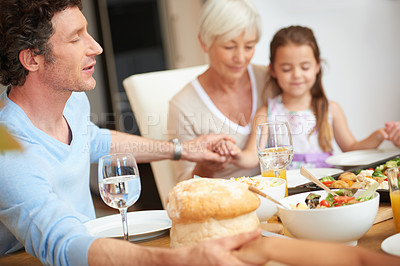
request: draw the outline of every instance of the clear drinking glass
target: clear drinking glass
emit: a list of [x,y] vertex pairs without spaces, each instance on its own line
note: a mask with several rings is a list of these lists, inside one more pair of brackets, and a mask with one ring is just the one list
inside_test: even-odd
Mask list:
[[[270,176],[270,173],[273,173],[273,176],[285,179],[286,181],[286,167],[291,163],[293,156],[293,147],[292,138],[289,126],[287,122],[269,122],[257,125],[257,150],[260,163],[261,172],[263,176]],[[288,195],[287,188],[286,189],[286,196]]]
[[128,153],[124,154],[112,154],[101,157],[98,166],[98,179],[100,194],[102,199],[107,205],[120,211],[122,218],[122,222],[124,239],[129,241],[127,217],[127,208],[134,204],[139,198],[141,191],[141,185],[139,173],[136,161],[133,155]]
[[395,225],[396,232],[400,234],[400,180],[399,175],[400,171],[400,167],[395,167],[387,170],[388,182],[389,183],[390,195],[391,205],[393,213],[393,217]]

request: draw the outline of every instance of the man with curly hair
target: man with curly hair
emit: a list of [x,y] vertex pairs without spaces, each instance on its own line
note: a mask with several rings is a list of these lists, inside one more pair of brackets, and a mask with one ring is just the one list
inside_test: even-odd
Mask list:
[[[257,237],[260,231],[208,242],[197,246],[177,249],[159,249],[140,246],[119,240],[93,237],[89,235],[83,223],[95,217],[89,186],[89,165],[108,153],[125,152],[134,153],[138,163],[174,158],[174,145],[169,142],[158,141],[100,128],[90,122],[90,107],[85,92],[94,89],[96,82],[93,77],[96,55],[102,54],[102,47],[87,33],[87,22],[81,11],[81,0],[0,0],[0,83],[9,87],[0,97],[6,104],[0,111],[0,123],[7,127],[24,148],[22,153],[10,152],[0,155],[0,254],[11,253],[24,247],[27,252],[37,257],[46,265],[125,264],[245,264],[233,255],[232,251]],[[182,159],[193,161],[207,160],[216,161],[226,159],[212,152],[212,145],[222,139],[230,139],[225,136],[201,136],[195,140],[182,143]]]

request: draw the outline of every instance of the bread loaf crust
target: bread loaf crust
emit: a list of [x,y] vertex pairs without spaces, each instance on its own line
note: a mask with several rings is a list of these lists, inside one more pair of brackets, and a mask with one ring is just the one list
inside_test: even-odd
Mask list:
[[260,204],[260,200],[258,196],[248,190],[248,185],[234,181],[222,179],[216,179],[201,178],[197,179],[192,179],[183,181],[177,184],[170,192],[167,199],[167,211],[169,216],[173,222],[182,223],[200,223],[212,218],[218,220],[234,218],[251,212],[256,210]]
[[190,246],[195,245],[202,241],[235,235],[241,233],[253,231],[260,226],[258,218],[255,211],[230,219],[218,220],[211,218],[201,223],[195,223],[185,224],[172,222],[170,237],[170,247]]

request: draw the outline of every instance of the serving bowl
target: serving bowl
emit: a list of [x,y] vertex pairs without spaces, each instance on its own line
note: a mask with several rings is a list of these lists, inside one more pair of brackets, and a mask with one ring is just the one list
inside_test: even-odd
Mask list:
[[[378,192],[375,192],[373,198],[367,201],[350,205],[319,209],[291,209],[290,204],[295,205],[300,202],[305,202],[305,198],[311,193],[306,191],[305,193],[295,194],[280,200],[281,203],[289,208],[285,209],[278,206],[279,216],[284,226],[294,237],[314,240],[338,242],[349,242],[349,244],[356,244],[358,239],[360,239],[372,226],[377,214],[379,206],[379,200],[380,196]],[[329,193],[321,190],[311,192],[321,195],[321,199],[325,199]],[[357,197],[364,191],[360,189],[354,196]]]

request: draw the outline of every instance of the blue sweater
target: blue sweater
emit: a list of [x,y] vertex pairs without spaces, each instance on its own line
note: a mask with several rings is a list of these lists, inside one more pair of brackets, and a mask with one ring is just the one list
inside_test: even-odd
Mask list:
[[0,112],[0,124],[4,125],[21,144],[24,148],[23,152],[8,152],[0,155],[0,254],[9,253],[25,247],[26,251],[39,259],[46,265],[87,265],[87,256],[90,245],[95,238],[89,235],[82,223],[95,218],[95,214],[89,186],[89,179],[90,163],[97,161],[100,157],[109,153],[111,141],[109,130],[99,128],[90,121],[90,106],[86,94],[82,92],[73,92],[66,105],[64,111],[64,116],[70,127],[72,134],[72,141],[70,145],[59,142],[34,126],[21,108],[9,99],[5,91],[1,96],[6,105]]

